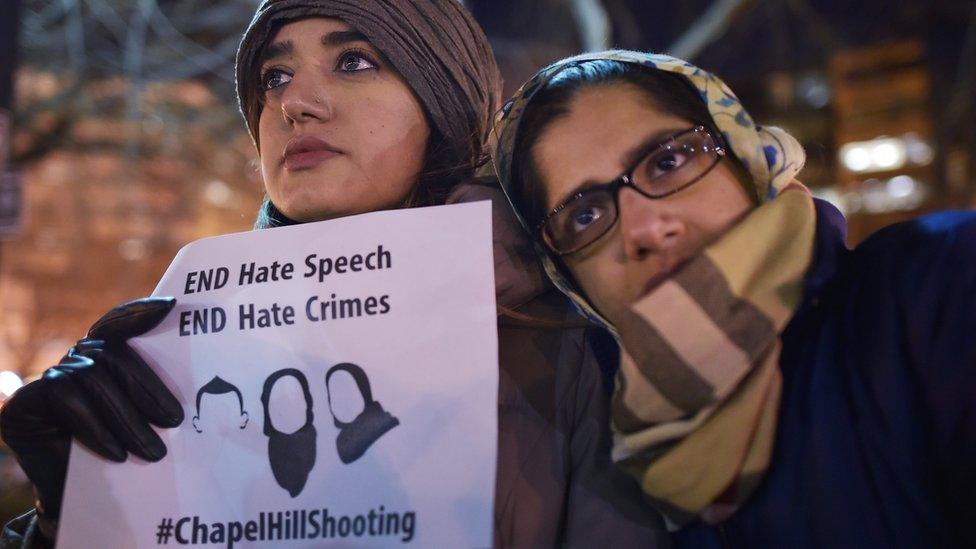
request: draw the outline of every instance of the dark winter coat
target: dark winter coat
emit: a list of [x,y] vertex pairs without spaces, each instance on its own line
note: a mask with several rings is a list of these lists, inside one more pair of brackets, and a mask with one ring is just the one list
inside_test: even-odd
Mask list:
[[781,368],[785,381],[772,463],[760,487],[732,517],[717,528],[697,522],[673,536],[678,547],[976,547],[976,235],[976,212],[950,212],[927,216],[882,230],[850,252],[844,245],[844,220],[832,206],[817,202],[818,225],[815,261],[806,278],[805,300],[782,336]]

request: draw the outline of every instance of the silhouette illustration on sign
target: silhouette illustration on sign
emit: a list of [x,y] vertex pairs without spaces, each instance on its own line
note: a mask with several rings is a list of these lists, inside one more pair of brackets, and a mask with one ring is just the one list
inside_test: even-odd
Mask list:
[[[338,454],[342,462],[346,464],[352,463],[361,457],[369,447],[388,431],[399,425],[399,420],[388,412],[383,409],[379,402],[373,400],[369,379],[366,374],[359,366],[349,363],[342,363],[331,368],[326,375],[326,386],[330,412],[333,417],[335,425],[340,431],[336,441]],[[336,418],[335,413],[332,409],[331,393],[329,384],[331,376],[338,371],[344,371],[350,374],[356,383],[364,402],[364,407],[361,413],[350,422],[343,422]]]
[[240,426],[240,429],[245,429],[249,420],[249,416],[243,407],[243,400],[241,392],[237,387],[217,376],[215,376],[198,390],[196,397],[196,414],[192,419],[193,426],[197,433],[203,432],[199,425],[200,417],[201,401],[203,394],[207,394],[220,395],[232,392],[236,394],[239,402],[239,409],[243,422]]
[[[316,439],[317,435],[313,422],[312,398],[307,380],[300,370],[288,368],[272,373],[265,381],[261,399],[264,410],[264,434],[269,437],[268,448],[269,460],[272,472],[277,483],[294,498],[302,491],[316,459]],[[306,420],[304,425],[293,433],[283,433],[273,427],[269,411],[269,402],[272,388],[276,381],[285,376],[294,377],[302,387],[306,405]]]

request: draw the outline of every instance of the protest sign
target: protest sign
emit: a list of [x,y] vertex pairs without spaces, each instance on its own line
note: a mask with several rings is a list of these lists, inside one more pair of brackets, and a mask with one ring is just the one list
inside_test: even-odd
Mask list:
[[490,203],[477,203],[373,213],[324,222],[203,239],[180,250],[154,294],[177,296],[177,306],[157,329],[130,341],[183,403],[187,418],[179,428],[159,431],[169,454],[157,464],[131,458],[124,464],[108,463],[77,443],[72,449],[58,539],[61,548],[191,546],[319,547],[328,545],[361,546],[485,547],[491,545],[497,432],[497,352]]

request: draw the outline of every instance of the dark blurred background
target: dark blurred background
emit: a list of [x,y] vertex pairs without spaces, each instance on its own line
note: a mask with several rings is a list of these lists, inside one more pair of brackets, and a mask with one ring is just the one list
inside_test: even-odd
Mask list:
[[[255,156],[235,105],[232,59],[241,33],[260,0],[0,0],[0,401],[56,361],[104,310],[122,301],[148,294],[179,247],[196,238],[249,229],[262,194]],[[488,31],[505,76],[507,95],[544,63],[582,51],[617,47],[665,52],[688,59],[724,78],[759,122],[785,127],[805,144],[810,160],[800,179],[847,214],[852,245],[884,225],[936,209],[976,207],[976,0],[469,0],[464,2]],[[30,506],[29,489],[15,464],[0,444],[0,523]]]

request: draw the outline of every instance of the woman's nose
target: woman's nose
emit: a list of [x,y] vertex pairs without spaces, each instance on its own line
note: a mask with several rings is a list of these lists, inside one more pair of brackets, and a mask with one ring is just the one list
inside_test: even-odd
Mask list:
[[321,122],[329,120],[334,117],[334,105],[327,93],[326,88],[322,83],[310,81],[312,79],[301,79],[297,74],[283,92],[281,103],[283,115],[289,124],[298,124],[317,121]]
[[666,252],[676,247],[685,233],[685,225],[680,216],[674,212],[662,201],[649,199],[630,189],[621,189],[619,199],[619,220],[625,251],[628,259],[641,260],[652,254]]

